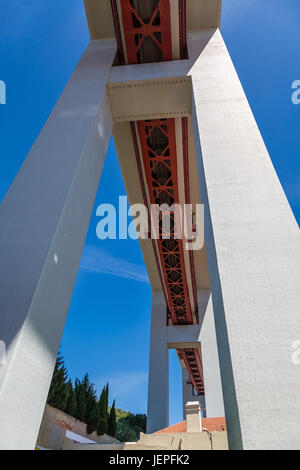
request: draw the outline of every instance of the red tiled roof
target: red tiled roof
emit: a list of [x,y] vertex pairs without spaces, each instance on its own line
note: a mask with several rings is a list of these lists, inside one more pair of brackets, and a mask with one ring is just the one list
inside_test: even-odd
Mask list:
[[[206,428],[209,432],[216,431],[222,431],[226,430],[226,424],[225,417],[219,417],[215,418],[202,418],[202,428]],[[186,421],[183,421],[168,427],[156,432],[157,433],[181,433],[186,432]]]
[[214,418],[203,418],[202,421],[202,428],[206,428],[209,432],[216,431],[223,431],[227,429],[226,426],[226,424],[225,417],[218,417]]
[[182,422],[176,424],[168,427],[156,432],[157,433],[176,433],[181,432],[179,433],[186,432],[186,421],[182,421]]

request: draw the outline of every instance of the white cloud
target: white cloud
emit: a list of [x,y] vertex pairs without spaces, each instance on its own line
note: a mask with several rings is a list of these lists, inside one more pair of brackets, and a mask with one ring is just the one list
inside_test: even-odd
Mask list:
[[108,274],[123,278],[135,280],[135,281],[145,283],[149,282],[146,270],[144,266],[134,264],[126,260],[113,256],[107,251],[101,248],[97,248],[91,245],[87,245],[84,250],[80,266],[80,268],[91,272]]

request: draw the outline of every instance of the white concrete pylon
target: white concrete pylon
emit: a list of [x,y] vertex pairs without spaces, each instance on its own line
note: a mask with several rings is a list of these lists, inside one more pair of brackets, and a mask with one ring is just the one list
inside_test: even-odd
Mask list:
[[187,370],[184,365],[182,368],[182,394],[183,414],[183,419],[186,419],[186,406],[187,402],[193,401],[195,398],[193,392],[193,387]]
[[[165,297],[161,291],[153,291],[152,296],[150,351],[149,379],[148,390],[148,408],[147,433],[152,433],[169,426],[169,349],[192,348],[201,348],[206,407],[206,417],[217,417],[224,416],[224,412],[219,364],[210,292],[206,290],[199,290],[198,295],[199,315],[202,320],[202,325],[187,325],[167,326]],[[193,397],[191,392],[192,402],[200,397]],[[183,396],[185,391],[183,388]]]
[[13,183],[0,207],[0,302],[1,306],[0,325],[0,339],[6,343],[6,365],[0,365],[0,449],[33,449],[37,438],[56,358],[77,272],[112,128],[112,120],[106,93],[106,86],[116,49],[115,41],[104,40],[91,42]]
[[195,401],[195,400],[199,401],[203,415],[203,417],[206,417],[205,402],[205,395],[194,395],[193,386],[187,370],[184,365],[182,368],[182,396],[183,414],[183,418],[185,421],[186,417],[186,404],[189,402]]
[[147,433],[152,433],[169,426],[169,355],[167,343],[167,332],[166,304],[164,296],[161,291],[152,291],[152,298],[151,321],[150,346],[149,371],[148,394],[147,425]]
[[205,238],[217,336],[229,443],[230,449],[300,449],[300,419],[300,374],[291,358],[291,347],[296,338],[300,337],[299,307],[300,303],[300,248],[299,229],[274,169],[241,85],[219,30],[212,33],[206,30],[190,35],[189,50],[199,50],[199,55],[190,68],[194,100],[193,111],[194,135],[200,186],[200,198],[205,207]]

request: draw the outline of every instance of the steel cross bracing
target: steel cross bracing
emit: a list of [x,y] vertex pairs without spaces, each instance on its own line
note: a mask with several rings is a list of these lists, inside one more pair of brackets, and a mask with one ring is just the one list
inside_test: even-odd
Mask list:
[[[179,203],[178,190],[177,163],[175,133],[175,120],[170,118],[165,120],[138,121],[137,125],[141,145],[143,161],[151,204],[160,206],[167,203],[171,210],[159,211],[159,237],[157,241],[158,248],[168,300],[168,304],[173,324],[189,324],[193,322],[184,262],[183,243],[181,238],[175,238],[177,234],[176,215],[172,208],[175,203]],[[170,217],[170,233],[162,232],[162,223],[164,216]]]
[[[160,265],[157,258],[158,269],[161,274],[162,270],[161,280],[164,290],[170,315],[174,325],[193,323],[193,319],[186,276],[186,269],[184,261],[183,243],[181,238],[175,238],[178,234],[176,222],[176,212],[172,210],[172,206],[179,203],[175,125],[175,119],[162,119],[158,120],[137,121],[136,125],[132,122],[131,127],[144,201],[148,205],[146,188],[143,179],[142,164],[145,172],[145,178],[150,200],[150,204],[158,206],[165,204],[169,205],[170,210],[155,212],[153,219],[159,221],[157,225],[159,236],[153,243],[154,252],[160,261]],[[186,349],[178,351],[181,353],[197,394],[201,396],[204,392],[201,358],[197,348]],[[162,222],[164,216],[170,217],[170,224],[169,231],[163,231]],[[186,159],[187,141],[184,137],[182,145],[186,148],[182,153]],[[186,131],[186,121],[183,121],[183,135]],[[139,153],[139,146],[137,140],[137,133],[140,143],[141,157]],[[186,197],[189,201],[189,196],[186,190]],[[169,237],[164,240],[163,235]],[[193,279],[193,288],[196,283]],[[191,274],[194,276],[194,269]]]
[[[119,0],[120,10],[116,0],[111,0],[114,21],[118,46],[117,64],[132,64],[172,60],[172,38],[170,8],[170,0],[150,0],[146,2],[139,0]],[[151,204],[160,206],[165,203],[172,208],[172,204],[179,204],[175,123],[175,119],[163,119],[146,121],[130,122],[144,202],[147,206]],[[198,321],[197,298],[193,253],[189,251],[189,267],[191,275],[194,312],[192,312],[187,280],[182,238],[178,237],[176,212],[168,209],[167,213],[159,211],[157,221],[158,238],[152,241],[154,253],[171,320],[174,325],[191,324]],[[202,366],[199,350],[191,348],[178,350],[184,361],[195,389],[199,395],[204,394]],[[185,203],[190,204],[187,119],[185,116],[182,120],[182,131],[184,174]],[[179,25],[180,59],[187,58],[186,35],[186,0],[179,0]],[[170,218],[170,226],[168,230],[163,232],[162,221],[166,215]],[[150,200],[147,200],[146,184]],[[151,219],[149,214],[149,230],[151,226]],[[139,149],[138,138],[141,146],[141,156]],[[146,182],[144,179],[142,167],[144,168]]]

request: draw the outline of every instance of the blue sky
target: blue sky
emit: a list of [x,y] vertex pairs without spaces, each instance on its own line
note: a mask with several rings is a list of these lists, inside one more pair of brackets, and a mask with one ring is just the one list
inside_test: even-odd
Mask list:
[[[117,406],[136,412],[146,412],[151,292],[138,242],[131,240],[116,240],[99,241],[96,237],[96,207],[103,202],[117,204],[119,195],[126,195],[112,139],[103,171],[79,272],[62,342],[62,350],[72,379],[87,371],[99,389],[108,379],[111,387],[111,398],[116,398]],[[89,40],[85,15],[82,0],[13,0],[1,0],[1,15],[0,79],[7,83],[7,105],[0,105],[0,202],[4,196],[79,60]],[[300,149],[300,107],[291,103],[291,85],[294,80],[300,80],[300,63],[299,59],[300,41],[299,28],[300,4],[298,0],[224,0],[221,29],[274,165],[298,221],[300,217]],[[180,385],[179,368],[172,353],[170,372],[171,423],[181,420]]]

